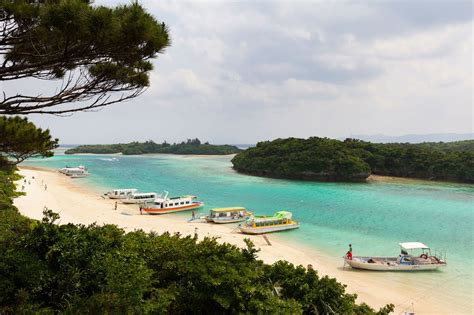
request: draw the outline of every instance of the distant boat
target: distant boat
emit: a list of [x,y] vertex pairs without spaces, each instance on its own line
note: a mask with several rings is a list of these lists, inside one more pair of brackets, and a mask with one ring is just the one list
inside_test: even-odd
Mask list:
[[293,229],[299,228],[299,223],[293,220],[292,219],[292,213],[287,211],[278,211],[272,216],[252,216],[245,222],[239,225],[239,229],[242,233],[247,234],[262,234],[275,232]]
[[226,223],[234,223],[243,221],[247,220],[252,213],[247,211],[244,207],[228,207],[224,208],[215,208],[210,210],[208,215],[204,219],[209,223],[225,224]]
[[432,270],[446,266],[446,259],[440,255],[431,255],[431,249],[425,244],[418,242],[407,242],[405,243],[400,243],[401,252],[398,257],[380,257],[372,256],[368,257],[358,256],[353,256],[352,259],[346,256],[344,258],[345,263],[356,269],[362,269],[376,271],[407,271]]
[[107,196],[111,199],[124,199],[130,197],[128,196],[134,193],[136,193],[139,191],[136,189],[115,189],[111,191],[110,191],[105,194]]
[[126,196],[125,198],[121,199],[121,202],[125,204],[140,204],[152,202],[157,198],[157,193],[153,192],[150,192],[146,193],[132,193]]
[[202,207],[205,203],[195,200],[198,198],[195,196],[190,196],[190,195],[174,197],[168,197],[168,193],[169,192],[165,191],[157,198],[151,203],[146,204],[140,209],[149,214],[155,215],[156,214],[165,214],[178,212],[190,210],[195,209]]
[[82,178],[88,176],[89,174],[86,167],[85,167],[81,165],[77,167],[71,167],[67,166],[64,168],[59,169],[59,172],[68,176],[72,178]]

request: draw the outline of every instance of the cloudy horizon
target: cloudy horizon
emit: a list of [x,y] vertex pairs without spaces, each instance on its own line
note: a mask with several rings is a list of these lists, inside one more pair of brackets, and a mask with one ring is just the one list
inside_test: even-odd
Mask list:
[[[474,26],[471,1],[356,1],[291,2],[277,1],[250,2],[186,1],[175,2],[147,0],[139,2],[160,21],[164,21],[170,29],[172,45],[154,61],[154,69],[151,75],[151,85],[143,95],[131,101],[109,106],[98,112],[78,113],[70,117],[60,117],[49,115],[28,115],[29,119],[44,128],[48,128],[63,143],[110,143],[149,140],[175,142],[194,137],[213,143],[253,143],[276,138],[322,136],[337,138],[358,134],[378,134],[393,135],[473,132],[473,79],[472,47]],[[96,0],[94,5],[115,5],[129,2]],[[32,82],[30,87],[39,89],[40,83]]]

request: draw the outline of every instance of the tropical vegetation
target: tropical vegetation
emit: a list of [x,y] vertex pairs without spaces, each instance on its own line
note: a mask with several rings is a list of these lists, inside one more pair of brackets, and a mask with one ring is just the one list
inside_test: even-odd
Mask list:
[[17,92],[4,90],[0,98],[0,114],[22,114],[39,113],[62,114],[85,110],[91,110],[136,97],[142,93],[149,84],[149,74],[152,69],[151,59],[164,52],[170,41],[168,29],[164,22],[159,22],[136,1],[128,5],[122,5],[111,8],[99,5],[92,5],[90,0],[0,0],[0,51],[2,62],[0,69],[0,82],[28,79],[24,84],[38,80],[37,88],[44,88],[43,91],[34,92],[23,89]]
[[225,155],[238,153],[242,150],[237,147],[230,145],[214,145],[207,143],[209,142],[203,143],[198,139],[189,139],[180,143],[176,143],[170,144],[166,142],[159,144],[152,141],[140,142],[133,142],[125,144],[95,145],[82,145],[65,151],[65,154],[91,153],[98,154],[108,154],[121,153],[125,155],[135,155],[155,153],[160,153],[190,155]]
[[424,143],[420,144],[398,143],[381,144],[362,141],[355,139],[348,139],[341,141],[334,139],[313,137],[308,139],[289,138],[263,142],[236,155],[232,160],[234,169],[240,172],[260,176],[296,179],[331,181],[365,181],[370,174],[405,177],[434,180],[442,180],[474,183],[474,140],[461,141],[452,143]]
[[44,217],[41,222],[21,216],[12,203],[12,198],[20,194],[15,191],[14,180],[21,178],[14,173],[14,166],[4,164],[0,173],[0,270],[0,313],[39,313],[46,314],[61,313],[160,314],[229,314],[234,313],[275,314],[387,314],[393,310],[393,305],[388,305],[377,311],[365,304],[356,304],[356,294],[347,294],[344,286],[332,278],[318,275],[317,271],[281,261],[268,265],[257,259],[258,249],[247,239],[247,247],[242,249],[226,243],[220,244],[213,237],[199,241],[195,237],[166,234],[146,233],[140,230],[128,233],[113,225],[57,225],[59,215],[48,209],[44,209]]

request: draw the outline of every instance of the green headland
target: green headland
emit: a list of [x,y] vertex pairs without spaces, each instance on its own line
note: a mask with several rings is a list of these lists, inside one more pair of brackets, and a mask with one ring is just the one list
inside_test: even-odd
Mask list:
[[123,144],[88,145],[82,145],[65,151],[65,154],[91,153],[96,154],[114,154],[121,153],[125,155],[135,155],[159,153],[189,155],[227,155],[241,152],[242,150],[235,146],[229,145],[217,145],[209,144],[208,142],[202,143],[199,139],[195,138],[196,139],[189,139],[180,143],[176,143],[170,144],[166,142],[159,144],[152,141],[140,142],[134,142]]
[[355,139],[347,139],[343,141],[326,138],[313,137],[306,139],[290,138],[261,142],[255,147],[250,148],[236,155],[232,160],[233,168],[239,172],[259,176],[305,180],[328,181],[348,181],[352,182],[365,181],[371,174],[422,179],[474,183],[474,140],[470,140],[445,143],[423,143],[419,144],[399,143],[380,144],[367,142]]

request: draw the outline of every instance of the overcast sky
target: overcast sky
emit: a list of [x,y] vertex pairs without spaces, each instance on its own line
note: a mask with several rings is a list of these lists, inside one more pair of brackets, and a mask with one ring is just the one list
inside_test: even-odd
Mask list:
[[[129,102],[113,105],[95,113],[81,113],[65,118],[43,115],[29,115],[30,119],[42,127],[47,127],[63,143],[112,143],[136,140],[177,141],[193,137],[213,143],[247,143],[289,136],[303,137],[316,136],[341,137],[357,134],[383,134],[392,135],[438,133],[468,133],[473,131],[473,10],[471,1],[197,1],[176,1],[150,0],[139,2],[160,21],[164,21],[171,30],[172,46],[155,60],[150,87],[141,97]],[[128,1],[96,1],[95,5],[114,5]],[[30,88],[41,88],[41,83],[29,83]]]

